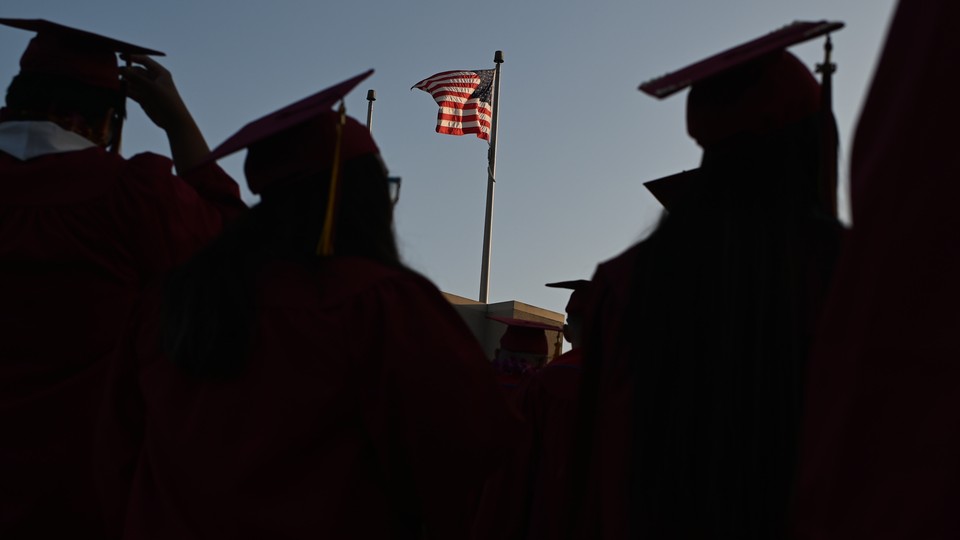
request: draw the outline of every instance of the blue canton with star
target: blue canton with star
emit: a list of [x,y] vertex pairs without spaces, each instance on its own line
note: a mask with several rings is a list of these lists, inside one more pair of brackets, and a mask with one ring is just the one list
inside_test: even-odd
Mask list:
[[477,99],[484,102],[489,103],[491,102],[492,85],[495,73],[495,70],[487,69],[489,70],[475,70],[474,72],[480,78],[480,82],[477,87],[471,95],[469,99]]

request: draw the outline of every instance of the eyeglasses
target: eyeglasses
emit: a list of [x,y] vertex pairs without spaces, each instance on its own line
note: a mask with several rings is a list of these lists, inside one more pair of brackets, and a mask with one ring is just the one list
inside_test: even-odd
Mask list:
[[401,177],[394,176],[387,178],[389,192],[389,196],[392,204],[396,205],[400,197]]

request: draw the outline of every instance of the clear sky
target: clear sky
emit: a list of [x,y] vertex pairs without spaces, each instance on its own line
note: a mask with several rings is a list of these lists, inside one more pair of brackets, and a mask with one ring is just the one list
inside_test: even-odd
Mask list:
[[[373,132],[391,172],[404,178],[395,227],[405,261],[448,292],[472,298],[478,295],[486,187],[486,142],[471,136],[457,137],[435,134],[436,104],[428,94],[409,88],[421,79],[443,70],[492,68],[494,50],[504,50],[490,296],[491,302],[515,300],[562,312],[568,293],[544,287],[544,282],[589,278],[597,263],[616,255],[643,235],[657,220],[661,210],[641,182],[698,166],[700,150],[684,131],[684,93],[660,102],[637,91],[637,84],[798,20],[840,20],[848,26],[834,35],[835,107],[841,134],[841,174],[846,177],[851,137],[894,6],[893,0],[592,0],[453,2],[446,1],[352,0],[335,4],[305,0],[245,1],[229,0],[4,0],[0,13],[2,17],[44,18],[167,52],[165,63],[212,148],[250,120],[372,67],[377,72],[347,99],[348,113],[365,120],[367,88],[377,90]],[[134,105],[124,133],[124,155],[150,150],[169,156],[165,138]],[[0,31],[0,81],[5,86],[18,69],[18,59],[32,34],[3,27]],[[822,39],[790,49],[811,67],[822,58]],[[220,162],[242,184],[242,154]]]

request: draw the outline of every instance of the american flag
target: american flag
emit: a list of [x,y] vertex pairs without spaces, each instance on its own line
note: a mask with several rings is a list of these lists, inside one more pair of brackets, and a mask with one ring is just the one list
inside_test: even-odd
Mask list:
[[460,135],[475,133],[479,138],[489,141],[492,115],[491,96],[495,69],[467,71],[447,71],[436,74],[415,84],[411,89],[416,88],[432,94],[439,106],[436,132],[443,134]]

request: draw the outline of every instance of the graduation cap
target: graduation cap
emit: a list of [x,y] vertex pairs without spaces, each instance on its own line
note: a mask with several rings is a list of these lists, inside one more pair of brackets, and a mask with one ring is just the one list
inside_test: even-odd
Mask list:
[[845,23],[825,21],[811,22],[797,21],[780,29],[763,36],[722,52],[678,70],[646,82],[640,85],[640,90],[652,96],[663,99],[696,83],[738,67],[769,54],[782,51],[791,46],[843,28]]
[[[246,148],[248,152],[244,166],[247,183],[252,193],[266,193],[276,186],[330,169],[331,178],[326,219],[318,250],[319,255],[332,255],[333,223],[338,195],[339,171],[342,161],[369,154],[378,154],[379,150],[366,127],[353,118],[346,116],[342,101],[345,95],[373,73],[371,69],[305,98],[249,123],[213,150],[198,166],[221,158]],[[334,111],[332,106],[341,101],[340,110]]]
[[843,22],[819,21],[815,22],[795,22],[780,29],[640,85],[640,91],[661,99],[692,86],[687,105],[687,131],[704,148],[743,132],[764,133],[789,125],[821,110],[824,100],[820,87],[813,75],[796,57],[785,50],[789,47],[842,28]]
[[[639,90],[658,98],[665,98],[687,87],[691,87],[687,102],[687,131],[705,149],[743,133],[767,134],[818,114],[821,134],[821,152],[818,195],[823,211],[836,217],[837,149],[837,136],[832,110],[832,77],[835,67],[830,58],[832,50],[829,33],[844,28],[844,22],[825,21],[799,21],[671,73],[641,84]],[[822,82],[818,84],[812,73],[800,60],[785,50],[791,46],[826,34],[825,61],[816,68],[822,74]],[[672,183],[679,185],[692,177],[673,177]],[[670,182],[665,180],[658,185],[662,192]]]
[[588,297],[591,280],[576,280],[548,283],[544,285],[548,287],[567,289],[572,291],[569,299],[564,309],[568,315],[580,315],[584,314],[586,307],[586,302]]
[[545,331],[551,331],[562,332],[562,328],[550,324],[516,318],[496,316],[489,316],[488,318],[507,325],[507,328],[500,340],[500,348],[517,353],[523,353],[547,355],[549,349]]
[[20,59],[20,72],[64,76],[97,87],[121,92],[120,76],[116,53],[163,56],[162,52],[41,19],[20,19],[0,18],[0,25],[36,32]]

